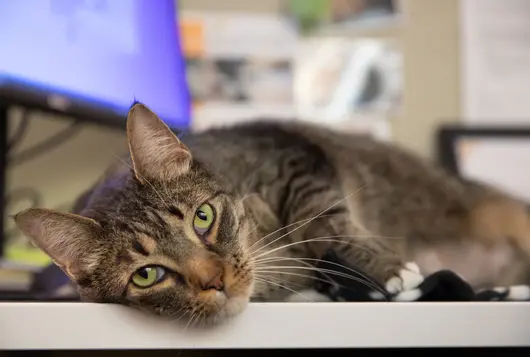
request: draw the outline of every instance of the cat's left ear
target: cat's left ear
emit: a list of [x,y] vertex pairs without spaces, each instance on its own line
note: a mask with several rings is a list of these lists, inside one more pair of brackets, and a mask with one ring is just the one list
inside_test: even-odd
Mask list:
[[130,153],[135,173],[138,180],[143,183],[147,180],[153,179],[161,181],[169,181],[189,171],[192,158],[190,151],[176,136],[164,122],[153,112],[146,106],[140,103],[136,103],[132,107],[129,112],[127,120],[127,133]]
[[15,215],[14,220],[19,229],[37,246],[42,250],[68,275],[75,280],[91,272],[101,259],[102,251],[100,244],[101,226],[94,220],[74,214],[58,212],[50,210],[37,208],[30,208]]

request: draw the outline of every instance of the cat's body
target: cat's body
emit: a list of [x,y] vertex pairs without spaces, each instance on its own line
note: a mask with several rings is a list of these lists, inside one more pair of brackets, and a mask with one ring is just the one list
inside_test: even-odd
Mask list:
[[[416,261],[423,275],[445,268],[456,271],[477,288],[525,281],[530,247],[530,229],[524,205],[489,188],[460,180],[398,148],[377,142],[368,137],[343,134],[307,124],[252,123],[190,135],[170,143],[165,131],[142,111],[143,119],[136,119],[144,132],[128,130],[133,160],[119,163],[76,204],[77,213],[92,218],[102,227],[100,235],[111,235],[112,249],[101,242],[98,259],[88,259],[80,274],[69,272],[89,300],[125,303],[149,309],[161,314],[174,314],[177,307],[192,311],[192,305],[182,303],[180,284],[194,286],[194,281],[205,280],[207,286],[199,284],[205,292],[222,291],[210,283],[216,276],[217,265],[209,260],[221,261],[225,291],[231,283],[239,302],[227,308],[212,297],[209,301],[215,307],[198,309],[208,315],[220,309],[227,315],[238,312],[251,294],[255,300],[282,301],[294,292],[314,284],[313,264],[327,248],[334,249],[391,289],[403,289],[400,273],[408,261]],[[125,265],[141,267],[136,254],[127,254],[129,241],[140,240],[140,256],[164,255],[151,261],[152,265],[168,266],[180,273],[166,289],[179,298],[170,303],[171,295],[155,285],[141,291],[135,288],[123,291],[134,271],[126,270]],[[208,258],[186,229],[187,206],[193,211],[211,195],[226,193],[227,198],[213,206],[218,218],[212,223],[215,239],[205,242]],[[55,233],[28,228],[28,222],[47,221],[49,212],[18,221],[23,230],[38,242]],[[193,156],[193,161],[163,163],[189,149]],[[125,273],[109,274],[108,279],[121,281],[121,290],[105,279],[104,270],[112,267]],[[40,244],[68,273],[68,269],[48,246]],[[203,255],[204,259],[182,268],[179,264]],[[170,256],[176,261],[175,269],[168,260]],[[168,216],[167,211],[178,216],[176,220]],[[90,243],[83,242],[84,249],[90,249]]]
[[[293,242],[315,238],[332,239],[333,235],[346,235],[345,232],[324,229],[321,236],[311,231],[324,224],[338,220],[352,221],[356,227],[349,229],[351,236],[334,238],[343,241],[354,240],[354,235],[383,241],[402,256],[402,261],[418,261],[423,276],[444,268],[454,270],[478,288],[517,282],[511,275],[505,276],[502,271],[514,262],[509,240],[515,235],[530,239],[530,230],[516,226],[517,216],[526,212],[523,205],[489,188],[451,176],[442,169],[425,162],[394,146],[385,144],[366,136],[343,134],[314,125],[257,121],[185,136],[182,140],[193,154],[195,159],[223,178],[239,196],[250,202],[247,206],[261,227],[261,234],[268,234],[290,224],[301,222],[276,234],[262,243],[267,244],[319,214],[323,216],[267,247],[271,248]],[[131,175],[130,162],[124,160],[111,169],[79,206],[91,205],[112,207],[113,198],[105,188],[122,192],[120,181]],[[277,251],[274,255],[289,258],[319,258],[300,244]],[[278,300],[292,292],[272,287],[275,295],[258,294],[264,300]],[[495,205],[493,217],[478,217],[480,209],[489,204]],[[486,225],[486,219],[503,231],[482,230],[476,225]],[[301,283],[299,277],[280,276],[282,281],[295,280],[295,286]],[[309,278],[303,282],[313,284]],[[511,226],[513,230],[501,226]]]

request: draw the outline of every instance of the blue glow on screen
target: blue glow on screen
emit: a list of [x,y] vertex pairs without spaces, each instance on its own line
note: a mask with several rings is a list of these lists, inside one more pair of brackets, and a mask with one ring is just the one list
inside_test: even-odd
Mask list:
[[174,0],[1,0],[0,5],[0,80],[13,80],[46,89],[56,93],[111,105],[120,113],[125,113],[135,99],[146,104],[159,114],[170,126],[185,127],[189,124],[190,107],[183,60],[176,23],[176,14]]

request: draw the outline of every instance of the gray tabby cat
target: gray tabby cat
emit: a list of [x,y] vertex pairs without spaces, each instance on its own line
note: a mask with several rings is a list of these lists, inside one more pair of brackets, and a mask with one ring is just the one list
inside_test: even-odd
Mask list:
[[159,118],[144,105],[134,104],[126,122],[131,161],[118,163],[80,200],[75,215],[43,209],[28,209],[16,215],[16,223],[77,285],[81,297],[88,301],[125,304],[165,316],[189,315],[197,319],[222,318],[240,313],[250,299],[258,301],[285,301],[314,283],[314,265],[327,249],[333,249],[395,292],[419,284],[423,276],[444,268],[453,269],[477,288],[525,282],[530,248],[530,227],[524,205],[505,195],[478,184],[463,182],[395,147],[377,142],[367,137],[347,135],[310,125],[256,122],[189,135],[180,141]]

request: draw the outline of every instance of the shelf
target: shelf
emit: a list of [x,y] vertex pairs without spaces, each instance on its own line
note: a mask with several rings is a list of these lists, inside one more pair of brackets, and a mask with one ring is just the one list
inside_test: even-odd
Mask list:
[[124,306],[81,303],[5,303],[0,303],[0,350],[29,349],[53,350],[68,349],[120,349],[241,348],[344,348],[367,347],[424,347],[445,346],[465,347],[488,346],[530,346],[530,303],[506,302],[464,303],[289,303],[251,304],[243,314],[224,325],[202,330],[189,328],[184,332],[184,326],[145,315]]

